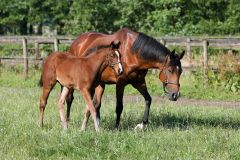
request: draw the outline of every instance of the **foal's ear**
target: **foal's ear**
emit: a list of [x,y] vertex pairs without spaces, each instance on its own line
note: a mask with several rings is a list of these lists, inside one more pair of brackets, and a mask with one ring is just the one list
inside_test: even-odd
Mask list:
[[170,59],[174,59],[175,57],[175,48],[170,54]]
[[114,41],[112,41],[110,45],[112,48],[113,49],[119,49],[121,42],[118,40]]
[[180,54],[179,58],[182,59],[183,58],[185,54],[185,50]]

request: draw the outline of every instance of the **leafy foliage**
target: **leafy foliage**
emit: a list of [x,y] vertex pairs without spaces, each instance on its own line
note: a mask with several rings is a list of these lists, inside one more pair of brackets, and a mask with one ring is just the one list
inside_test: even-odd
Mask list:
[[156,35],[232,35],[239,34],[240,30],[240,1],[234,0],[217,0],[213,1],[201,0],[167,0],[137,0],[133,1],[119,0],[100,0],[80,0],[76,1],[68,0],[31,0],[27,1],[7,0],[2,0],[0,3],[0,34],[33,34],[33,28],[38,27],[38,33],[41,33],[42,26],[49,26],[58,30],[58,34],[68,34],[75,35],[92,30],[106,33],[107,32],[113,32],[122,27],[129,27],[134,30]]

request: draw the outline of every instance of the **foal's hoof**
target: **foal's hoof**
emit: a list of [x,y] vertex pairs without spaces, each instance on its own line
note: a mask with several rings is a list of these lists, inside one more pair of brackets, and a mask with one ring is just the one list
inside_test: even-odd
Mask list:
[[136,130],[140,129],[141,130],[145,128],[145,125],[142,123],[138,124],[134,129]]

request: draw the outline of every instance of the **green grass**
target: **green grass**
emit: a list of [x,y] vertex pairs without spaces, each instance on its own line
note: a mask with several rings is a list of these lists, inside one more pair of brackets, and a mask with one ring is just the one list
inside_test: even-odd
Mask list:
[[100,133],[96,133],[93,126],[92,119],[90,119],[88,129],[84,132],[79,131],[83,117],[83,113],[85,105],[79,93],[76,92],[71,114],[71,121],[69,130],[65,131],[61,128],[59,114],[56,105],[57,88],[53,91],[49,98],[48,104],[45,113],[45,125],[42,130],[39,126],[39,117],[38,106],[41,89],[36,87],[8,87],[0,85],[0,91],[0,155],[1,159],[73,159],[175,159],[240,159],[240,113],[238,109],[227,109],[215,107],[197,106],[182,106],[176,107],[173,102],[167,102],[163,103],[157,102],[153,102],[151,109],[150,122],[149,126],[142,131],[134,131],[134,126],[141,121],[144,109],[144,103],[140,102],[132,103],[128,102],[124,103],[124,110],[122,115],[121,128],[121,132],[115,131],[113,129],[115,118],[115,99],[104,98],[101,111],[102,115],[101,127],[102,129]]

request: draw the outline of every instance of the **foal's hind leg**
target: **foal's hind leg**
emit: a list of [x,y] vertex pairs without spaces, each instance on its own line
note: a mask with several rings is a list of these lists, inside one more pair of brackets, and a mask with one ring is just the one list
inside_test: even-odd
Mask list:
[[40,127],[43,127],[43,120],[44,112],[47,102],[48,97],[52,89],[52,87],[48,88],[43,87],[43,93],[41,98],[40,101],[39,109],[40,113]]
[[58,107],[59,111],[62,124],[64,129],[67,129],[68,127],[68,126],[65,115],[64,110],[64,103],[66,99],[67,93],[68,95],[69,89],[67,87],[63,87],[63,91],[62,89],[61,95],[58,102]]

